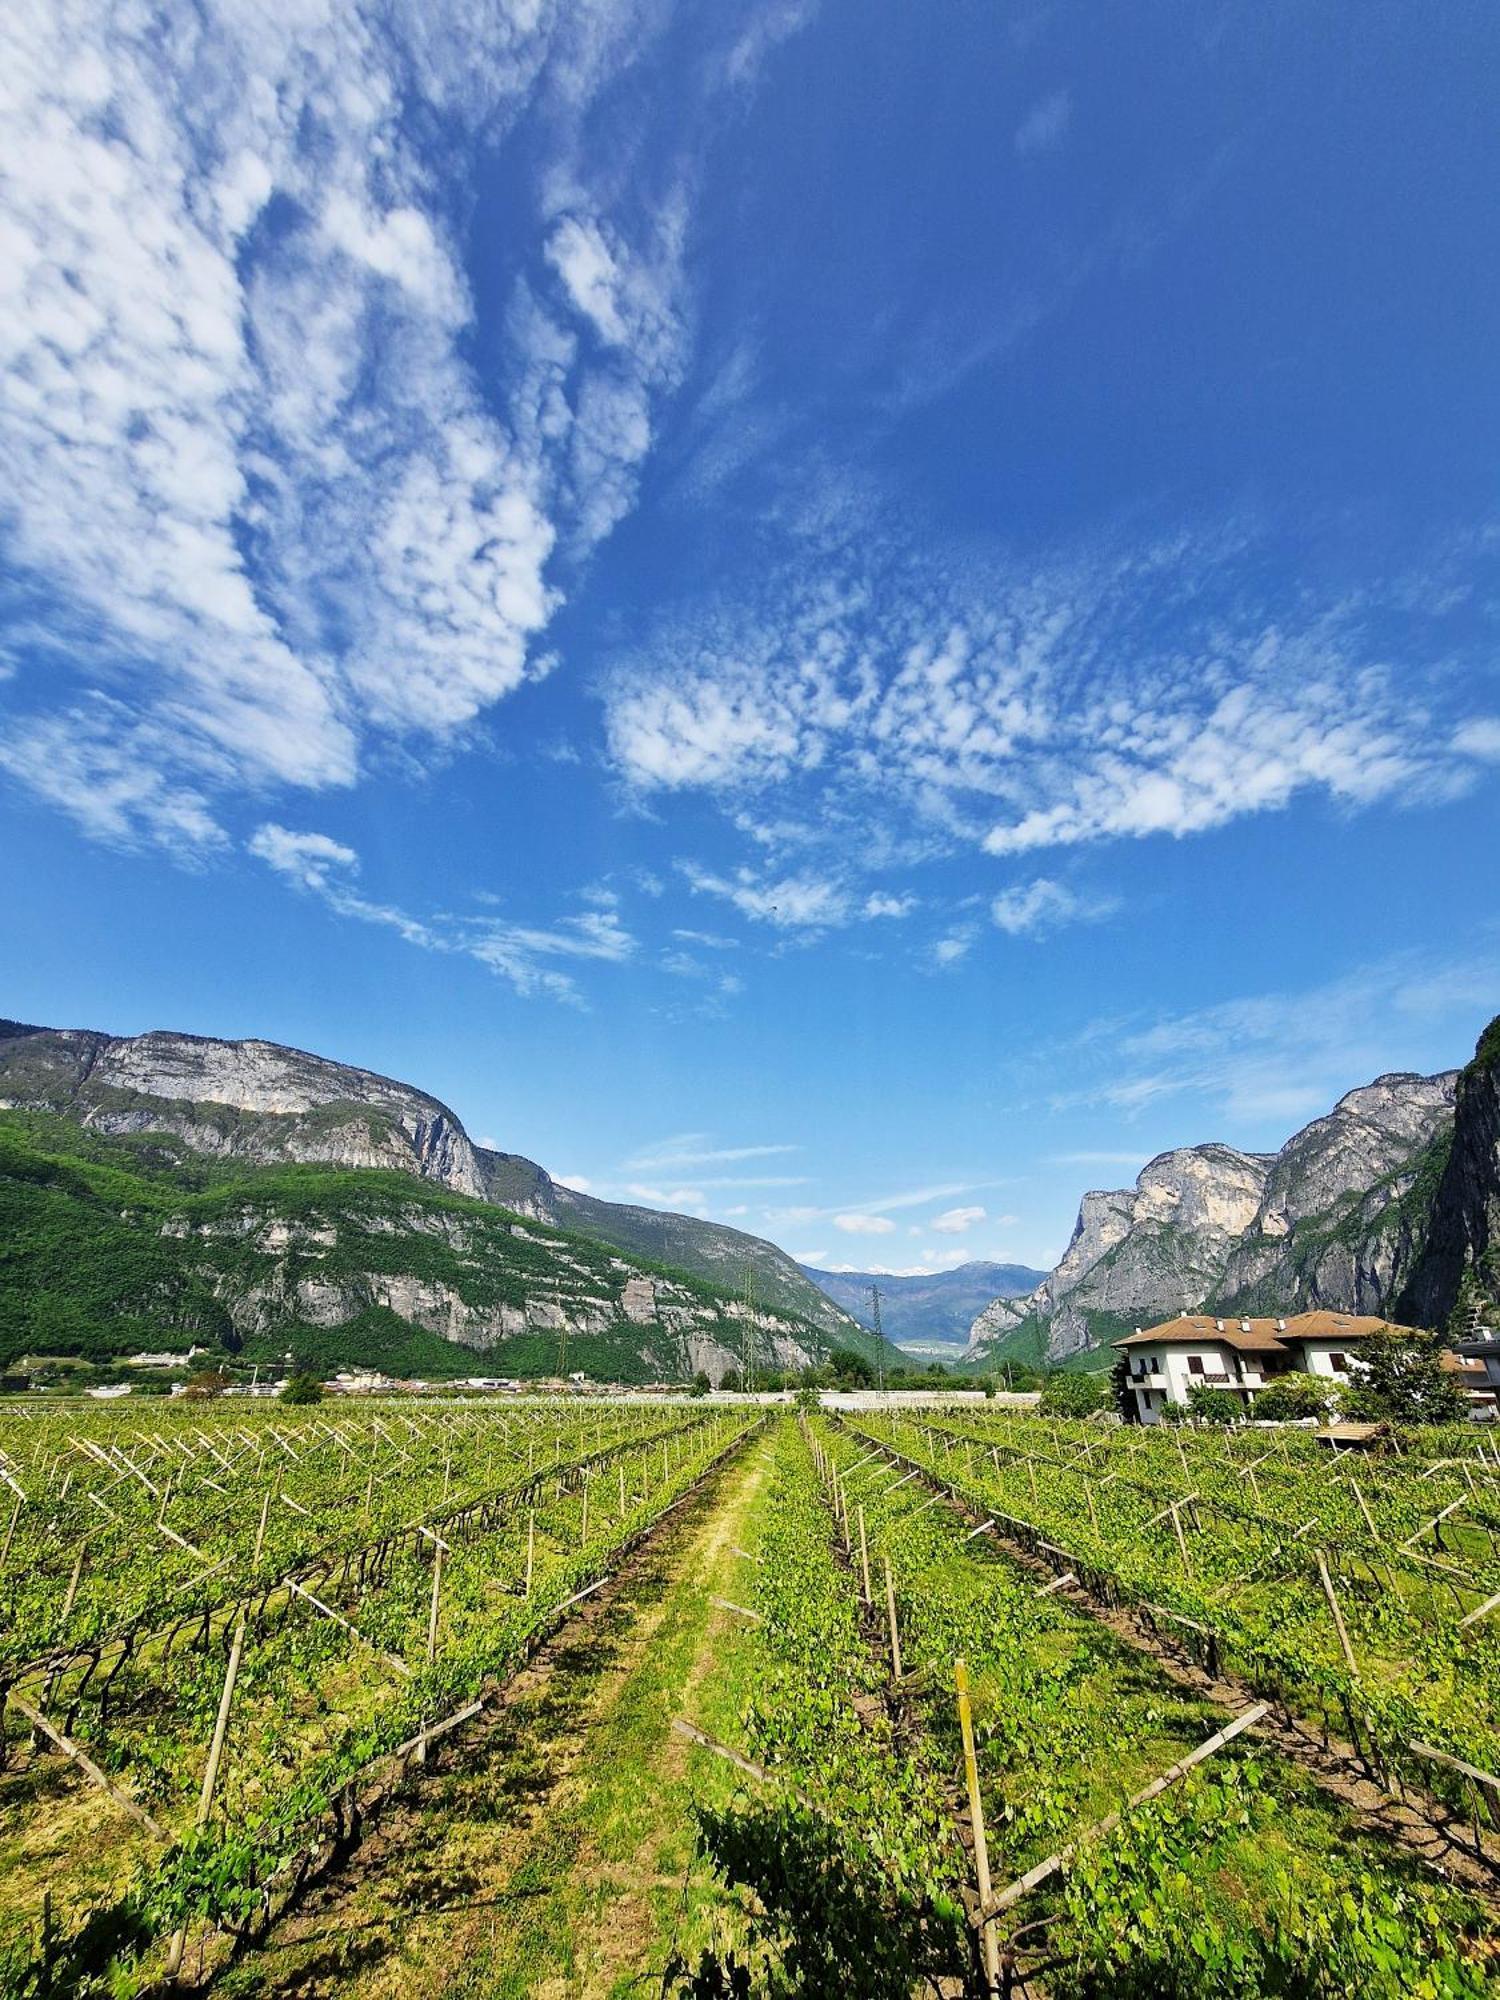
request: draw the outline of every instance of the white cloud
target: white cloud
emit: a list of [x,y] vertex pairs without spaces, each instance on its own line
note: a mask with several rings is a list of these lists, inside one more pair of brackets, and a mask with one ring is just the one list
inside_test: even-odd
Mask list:
[[900,918],[909,914],[917,905],[917,898],[910,894],[898,896],[875,891],[866,898],[863,913],[867,918]]
[[[40,612],[6,663],[16,714],[0,745],[2,768],[100,839],[201,851],[224,845],[215,802],[233,791],[348,786],[395,739],[423,754],[554,662],[536,646],[558,603],[555,552],[583,553],[632,506],[658,399],[684,365],[688,188],[696,165],[677,137],[682,104],[647,105],[625,139],[584,166],[583,127],[596,97],[666,29],[666,12],[631,0],[489,0],[475,8],[441,0],[267,8],[250,0],[116,8],[82,0],[15,0],[0,20],[0,364],[6,570]],[[462,240],[479,175],[526,115],[530,196],[514,192],[505,230],[518,274],[490,324],[477,329]],[[671,121],[670,168],[652,176],[630,171],[656,113]],[[695,87],[728,88],[724,52]],[[484,336],[486,379],[474,367],[476,330]]]
[[1062,884],[1046,878],[1037,879],[1003,893],[991,903],[991,916],[997,926],[1011,935],[1043,935],[1067,923],[1094,921],[1111,914],[1118,905],[1108,898],[1084,896]]
[[716,1146],[702,1133],[688,1133],[667,1138],[643,1149],[627,1162],[629,1168],[651,1171],[671,1170],[708,1165],[724,1165],[794,1153],[802,1150],[799,1145],[789,1142],[765,1143],[734,1146]]
[[935,941],[931,948],[931,960],[942,970],[958,965],[968,955],[978,935],[977,929],[970,925],[964,925]]
[[1014,139],[1014,148],[1017,154],[1024,157],[1056,150],[1066,138],[1072,122],[1072,99],[1067,89],[1059,89],[1039,100],[1029,111],[1017,129]]
[[565,916],[546,926],[526,925],[494,917],[416,919],[397,907],[372,901],[355,887],[360,865],[357,851],[319,832],[297,832],[268,821],[247,841],[247,848],[296,889],[316,896],[339,916],[392,929],[406,941],[427,950],[465,955],[506,979],[522,996],[543,995],[574,1005],[583,1004],[575,979],[548,962],[556,959],[618,964],[632,956],[637,946],[612,909]]
[[932,1220],[928,1226],[935,1234],[962,1234],[986,1217],[985,1207],[975,1205],[955,1208],[944,1212]]
[[[719,795],[729,819],[769,857],[759,869],[686,868],[689,880],[760,920],[819,927],[848,922],[880,891],[855,892],[854,873],[971,847],[1006,856],[1110,840],[1188,836],[1318,795],[1343,810],[1438,803],[1462,791],[1500,736],[1484,718],[1454,718],[1445,633],[1408,631],[1400,675],[1384,665],[1370,640],[1383,602],[1374,591],[1318,606],[1292,583],[1267,582],[1266,550],[1246,534],[1164,540],[1022,571],[964,569],[961,579],[905,552],[897,531],[874,531],[803,570],[790,569],[739,607],[718,602],[679,612],[605,678],[606,736],[614,766],[641,797],[693,788]],[[1408,622],[1414,594],[1408,578],[1382,588]],[[963,928],[955,924],[937,965],[962,957]]]
[[738,949],[741,943],[738,939],[720,934],[685,928],[673,929],[672,936],[680,941],[707,949],[721,951]]
[[[593,1186],[592,1180],[585,1175],[572,1173],[556,1173],[551,1176],[553,1181],[581,1194],[590,1192]],[[485,1144],[492,1147],[492,1142],[485,1141]]]
[[776,880],[757,880],[749,870],[741,869],[731,880],[695,864],[686,862],[678,865],[693,892],[709,894],[728,900],[745,915],[783,929],[820,928],[847,922],[851,907],[846,889],[837,881],[806,876],[789,876]]
[[1453,748],[1461,754],[1487,763],[1500,761],[1500,717],[1475,717],[1460,725],[1454,732],[1452,740]]
[[883,1235],[892,1233],[897,1226],[885,1216],[863,1213],[836,1214],[832,1219],[835,1227],[848,1234],[867,1235]]

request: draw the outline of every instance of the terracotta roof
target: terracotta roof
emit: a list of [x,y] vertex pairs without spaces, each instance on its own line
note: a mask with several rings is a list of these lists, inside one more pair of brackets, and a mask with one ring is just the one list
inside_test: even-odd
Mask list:
[[1230,1315],[1181,1315],[1115,1342],[1115,1346],[1222,1344],[1240,1352],[1284,1353],[1296,1341],[1308,1339],[1354,1341],[1381,1333],[1408,1331],[1376,1317],[1321,1310],[1294,1315],[1283,1320],[1272,1317],[1247,1318]]
[[1285,1352],[1284,1342],[1277,1336],[1277,1321],[1264,1318],[1245,1321],[1231,1317],[1220,1319],[1213,1315],[1183,1315],[1136,1333],[1113,1344],[1119,1348],[1149,1345],[1189,1345],[1222,1344],[1241,1351]]
[[1385,1333],[1410,1335],[1411,1329],[1403,1328],[1376,1316],[1358,1315],[1320,1309],[1287,1318],[1284,1338],[1291,1340],[1302,1339],[1337,1339],[1344,1340],[1366,1338]]

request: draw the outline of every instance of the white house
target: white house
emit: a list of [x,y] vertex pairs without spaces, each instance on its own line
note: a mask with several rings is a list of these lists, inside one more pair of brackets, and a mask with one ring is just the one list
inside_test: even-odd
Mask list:
[[1348,1381],[1359,1342],[1377,1333],[1406,1331],[1376,1317],[1319,1311],[1283,1318],[1224,1318],[1211,1315],[1183,1315],[1114,1343],[1126,1356],[1128,1381],[1140,1423],[1158,1423],[1168,1403],[1187,1405],[1194,1384],[1219,1387],[1244,1396],[1248,1414],[1256,1391],[1281,1374],[1296,1371]]
[[1458,1354],[1464,1358],[1463,1373],[1468,1390],[1473,1413],[1478,1418],[1491,1421],[1500,1420],[1500,1338],[1488,1332],[1485,1337],[1459,1343]]

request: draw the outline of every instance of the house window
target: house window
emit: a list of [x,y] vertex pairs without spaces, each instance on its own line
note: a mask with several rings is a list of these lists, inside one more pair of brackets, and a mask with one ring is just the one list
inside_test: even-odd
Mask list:
[[1205,1372],[1204,1360],[1200,1355],[1195,1354],[1188,1356],[1188,1368],[1190,1373],[1196,1376],[1202,1376]]
[[1346,1355],[1341,1352],[1331,1352],[1329,1356],[1330,1367],[1336,1372],[1344,1373],[1348,1372],[1348,1364]]

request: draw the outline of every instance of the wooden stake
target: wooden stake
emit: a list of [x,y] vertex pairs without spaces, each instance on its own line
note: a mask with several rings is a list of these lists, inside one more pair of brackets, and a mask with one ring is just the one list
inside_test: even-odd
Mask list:
[[862,1504],[857,1508],[858,1518],[862,1577],[864,1602],[869,1606],[873,1601],[871,1589],[865,1515]]
[[80,1582],[87,1547],[86,1542],[80,1544],[67,1588],[60,1616],[60,1629],[65,1628],[73,1610]]
[[1370,1511],[1357,1481],[1350,1480],[1351,1488],[1359,1506],[1369,1532],[1373,1540],[1380,1542],[1380,1537]]
[[48,1720],[44,1714],[11,1688],[6,1698],[40,1734],[45,1736],[82,1769],[94,1784],[145,1830],[164,1843],[170,1838],[153,1818],[130,1796],[117,1788],[111,1780],[88,1756],[80,1746]]
[[[242,1655],[246,1631],[246,1619],[242,1613],[233,1638],[194,1826],[199,1829],[207,1824],[219,1776],[230,1711]],[[186,1939],[186,1926],[175,1932],[171,1940],[165,1972],[168,1979],[175,1980],[180,1971]]]
[[888,1556],[882,1556],[892,1662],[893,1680],[898,1683],[902,1680],[902,1665],[896,1604],[892,1572]]
[[271,1495],[268,1491],[263,1497],[262,1507],[257,1531],[252,1559],[252,1572],[258,1570],[261,1560],[264,1540],[268,1518]]
[[0,1550],[0,1572],[3,1572],[7,1562],[22,1507],[25,1503],[25,1494],[19,1493],[13,1507],[3,1546]]
[[1178,1503],[1174,1503],[1168,1510],[1172,1521],[1185,1571],[1191,1574],[1191,1563],[1179,1515]]
[[528,1602],[532,1592],[535,1538],[535,1515],[533,1510],[528,1512],[527,1552],[524,1595]]
[[1334,1620],[1345,1661],[1351,1675],[1358,1677],[1359,1671],[1323,1551],[1314,1550],[1322,1588]]
[[[991,1900],[991,1885],[966,1667],[963,1659],[955,1661],[955,1680],[958,1714],[962,1740],[975,1855],[976,1879],[979,1907],[982,1912]],[[987,1993],[998,1991],[1000,1973],[998,1943],[990,1926],[985,1926],[980,1933]]]
[[440,1541],[435,1548],[426,1657],[429,1663],[434,1662],[436,1655],[444,1550]]

